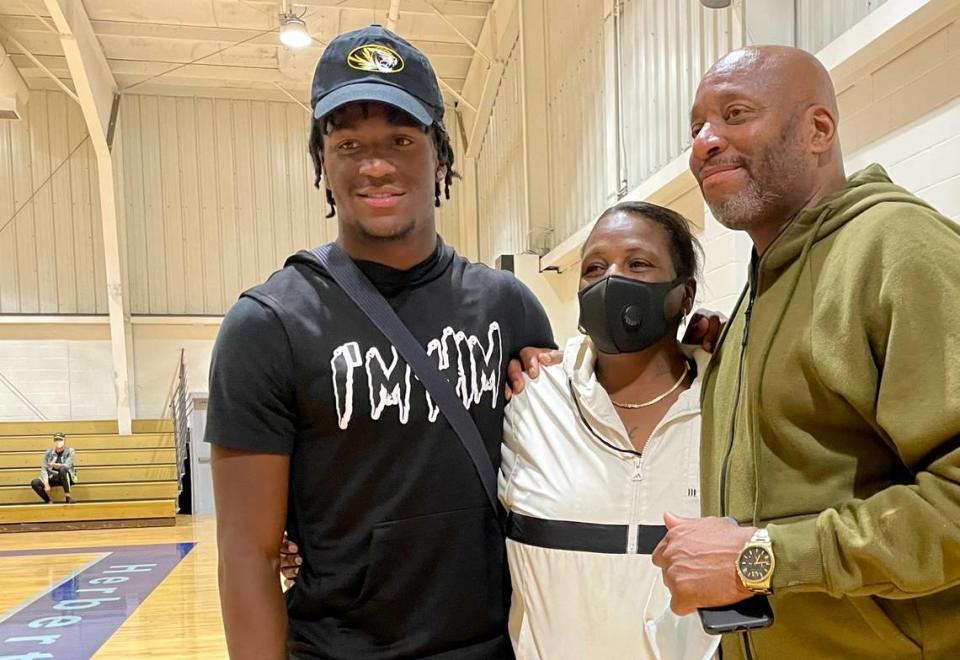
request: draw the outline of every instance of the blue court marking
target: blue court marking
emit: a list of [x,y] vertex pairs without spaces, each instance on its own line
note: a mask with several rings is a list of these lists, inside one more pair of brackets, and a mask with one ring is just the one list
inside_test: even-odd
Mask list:
[[0,658],[61,659],[88,659],[98,650],[193,548],[195,543],[182,543],[130,546],[115,548],[73,548],[1,552],[0,556],[35,556],[86,553],[99,553],[103,556],[87,564],[20,607],[6,614],[0,622]]

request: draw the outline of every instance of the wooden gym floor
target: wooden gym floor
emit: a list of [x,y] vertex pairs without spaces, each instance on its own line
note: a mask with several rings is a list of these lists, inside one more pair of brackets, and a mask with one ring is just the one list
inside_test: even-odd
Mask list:
[[227,658],[218,598],[215,523],[213,516],[178,516],[176,526],[166,527],[56,532],[14,533],[0,535],[0,656],[67,659],[156,658]]

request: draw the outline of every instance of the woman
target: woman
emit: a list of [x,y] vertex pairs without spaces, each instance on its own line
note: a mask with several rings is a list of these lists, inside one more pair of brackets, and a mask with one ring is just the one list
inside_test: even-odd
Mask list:
[[[513,588],[510,633],[518,659],[700,659],[713,656],[718,640],[703,633],[698,617],[677,617],[669,609],[669,592],[649,557],[664,533],[663,513],[699,517],[699,390],[696,378],[708,354],[696,351],[700,365],[685,356],[676,338],[681,321],[693,307],[700,248],[685,219],[674,211],[647,203],[625,201],[602,215],[583,246],[579,298],[581,335],[568,341],[561,363],[545,367],[507,406],[499,483],[500,498],[507,511],[507,549]],[[283,547],[284,575],[294,578],[299,560]]]
[[682,319],[691,310],[695,296],[699,246],[682,215],[647,203],[626,202],[609,209],[599,220],[583,246],[580,287],[580,326],[585,335],[569,340],[562,363],[544,368],[507,407],[499,493],[508,513],[507,546],[513,590],[510,630],[518,658],[703,658],[713,655],[717,642],[702,631],[698,617],[677,617],[669,610],[669,593],[649,557],[664,533],[663,516],[666,511],[682,516],[699,517],[699,415],[698,363],[686,358],[676,337]]

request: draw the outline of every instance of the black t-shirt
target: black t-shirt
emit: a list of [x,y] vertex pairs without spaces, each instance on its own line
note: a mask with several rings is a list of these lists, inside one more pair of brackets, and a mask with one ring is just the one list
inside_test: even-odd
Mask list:
[[[291,455],[287,532],[298,543],[304,562],[296,584],[287,594],[290,652],[296,656],[333,658],[416,657],[496,658],[510,656],[506,627],[509,593],[502,537],[474,466],[454,431],[393,347],[308,253],[297,253],[265,283],[245,293],[225,317],[212,356],[206,440],[228,447]],[[466,261],[439,240],[435,254],[407,272],[368,262],[356,262],[451,381],[476,422],[494,465],[499,465],[507,364],[525,346],[554,346],[548,318],[530,291],[510,274]]]

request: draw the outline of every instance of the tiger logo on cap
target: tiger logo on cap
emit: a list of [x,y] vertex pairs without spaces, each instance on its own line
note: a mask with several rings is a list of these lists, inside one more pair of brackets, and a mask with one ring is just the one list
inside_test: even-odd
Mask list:
[[347,58],[347,65],[356,70],[382,73],[397,73],[403,70],[404,62],[400,55],[390,48],[377,44],[367,44],[356,48],[350,52]]

